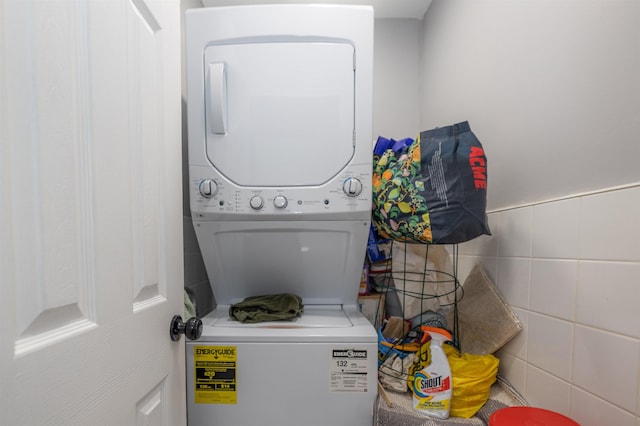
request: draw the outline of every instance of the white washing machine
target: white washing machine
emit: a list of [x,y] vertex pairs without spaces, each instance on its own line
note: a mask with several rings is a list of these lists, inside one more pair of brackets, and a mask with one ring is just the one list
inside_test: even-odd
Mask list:
[[[377,388],[377,334],[357,308],[357,296],[370,222],[371,192],[373,9],[361,6],[295,5],[267,5],[193,9],[185,14],[190,198],[193,222],[218,308],[204,318],[202,338],[187,343],[187,376],[188,422],[190,426],[309,425],[370,425]],[[248,296],[293,292],[303,298],[303,315],[291,321],[242,324],[229,318],[229,306]]]

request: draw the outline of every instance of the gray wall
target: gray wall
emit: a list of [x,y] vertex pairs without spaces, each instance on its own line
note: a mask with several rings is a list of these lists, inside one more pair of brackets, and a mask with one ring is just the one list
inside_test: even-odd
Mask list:
[[420,125],[425,129],[467,119],[485,147],[489,161],[489,209],[496,209],[556,198],[640,181],[640,136],[640,2],[629,0],[605,1],[560,0],[556,1],[534,0],[434,0],[425,16],[422,52]]
[[373,131],[374,138],[381,136],[388,138],[400,139],[408,137],[415,138],[419,130],[420,108],[420,94],[418,90],[420,82],[420,53],[422,21],[417,19],[380,19],[375,21],[374,40],[374,99],[373,112],[374,116]]

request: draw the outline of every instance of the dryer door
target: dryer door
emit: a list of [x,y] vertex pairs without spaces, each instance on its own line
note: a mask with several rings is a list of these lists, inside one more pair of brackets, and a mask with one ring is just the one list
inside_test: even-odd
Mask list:
[[251,187],[280,186],[311,186],[323,184],[335,176],[348,164],[354,153],[354,65],[355,51],[353,45],[341,42],[299,41],[270,42],[253,42],[233,44],[214,44],[206,47],[204,53],[204,65],[206,117],[206,153],[211,164],[225,177],[239,186]]

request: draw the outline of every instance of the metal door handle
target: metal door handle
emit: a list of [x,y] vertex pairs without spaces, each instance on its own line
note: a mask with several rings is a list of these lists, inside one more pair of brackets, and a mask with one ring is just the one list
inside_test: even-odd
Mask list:
[[170,336],[173,341],[178,341],[181,334],[185,334],[186,338],[190,340],[196,340],[200,338],[202,334],[203,325],[201,320],[197,317],[193,317],[184,322],[183,321],[181,315],[174,315],[170,324]]

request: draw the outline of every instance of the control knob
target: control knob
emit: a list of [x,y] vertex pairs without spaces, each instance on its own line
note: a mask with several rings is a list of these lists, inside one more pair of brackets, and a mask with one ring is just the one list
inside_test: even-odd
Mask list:
[[277,208],[281,209],[285,208],[288,204],[288,201],[286,197],[282,195],[277,195],[273,200],[274,206]]
[[251,197],[249,201],[250,207],[255,210],[259,210],[263,207],[264,203],[262,198],[261,197],[256,195],[256,196]]
[[218,186],[216,182],[212,179],[203,179],[199,185],[199,191],[202,197],[207,198],[212,198],[217,194],[218,190]]
[[342,189],[345,194],[350,197],[356,197],[361,194],[363,187],[362,182],[358,178],[352,177],[348,177],[343,183]]

